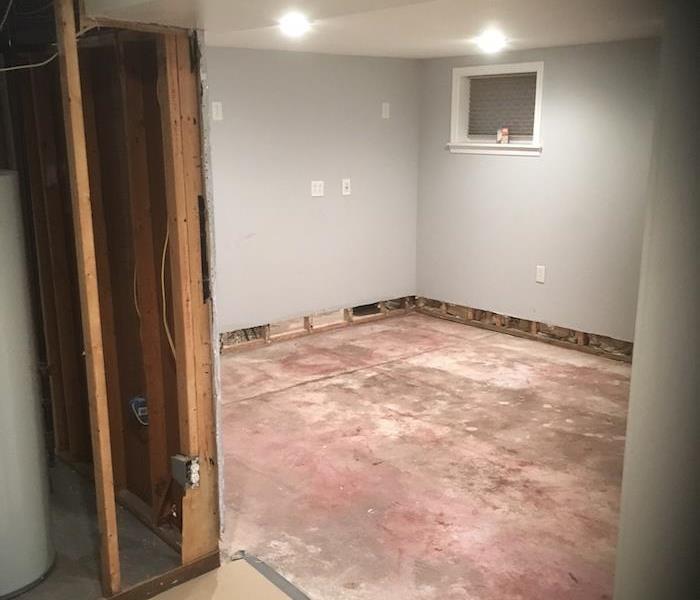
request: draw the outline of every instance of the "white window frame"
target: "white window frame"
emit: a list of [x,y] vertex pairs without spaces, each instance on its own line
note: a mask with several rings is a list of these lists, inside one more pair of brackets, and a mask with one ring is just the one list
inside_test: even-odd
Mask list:
[[[508,64],[453,68],[452,85],[451,130],[450,142],[446,145],[450,152],[464,154],[489,154],[519,156],[538,156],[543,152],[540,133],[542,94],[544,62],[528,62]],[[496,131],[493,136],[468,136],[470,77],[501,75],[536,72],[536,86],[534,123],[532,140],[513,139],[509,144],[500,144],[495,141]]]

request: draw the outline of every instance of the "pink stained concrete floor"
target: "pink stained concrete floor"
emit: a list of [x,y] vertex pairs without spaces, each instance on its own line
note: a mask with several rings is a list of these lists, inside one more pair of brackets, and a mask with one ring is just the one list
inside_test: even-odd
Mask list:
[[627,364],[415,314],[303,338],[222,358],[225,543],[228,553],[243,549],[263,559],[315,600],[397,599],[542,600],[597,600],[611,598],[630,368]]

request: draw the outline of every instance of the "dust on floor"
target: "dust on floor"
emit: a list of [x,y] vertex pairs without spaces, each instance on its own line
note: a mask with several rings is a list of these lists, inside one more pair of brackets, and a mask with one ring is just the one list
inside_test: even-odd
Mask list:
[[[52,541],[56,552],[55,562],[46,579],[38,585],[20,596],[20,600],[96,600],[102,597],[100,581],[99,540],[94,489],[90,481],[62,462],[58,461],[49,470],[51,489],[50,497]],[[167,545],[123,507],[117,507],[117,513],[122,582],[124,589],[177,567],[180,563],[179,554]]]
[[599,600],[611,598],[630,366],[619,362],[414,314],[222,357],[225,518],[225,547],[230,553],[243,549],[260,557],[316,600],[417,599],[540,600]]

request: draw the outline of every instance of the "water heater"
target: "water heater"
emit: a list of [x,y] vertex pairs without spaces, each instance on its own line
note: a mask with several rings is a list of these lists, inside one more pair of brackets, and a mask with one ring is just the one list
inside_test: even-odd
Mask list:
[[0,171],[0,599],[11,597],[40,581],[51,567],[54,555],[50,540],[50,521],[48,499],[48,485],[35,338],[29,286],[25,240],[17,174],[13,171]]

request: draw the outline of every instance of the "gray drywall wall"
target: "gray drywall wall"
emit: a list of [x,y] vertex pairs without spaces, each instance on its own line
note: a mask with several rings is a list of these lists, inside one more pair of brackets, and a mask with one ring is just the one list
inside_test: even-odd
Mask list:
[[[223,121],[212,121],[210,131],[215,222],[218,329],[224,331],[267,323],[326,309],[345,307],[414,293],[418,146],[418,63],[409,60],[348,57],[206,47],[210,101],[222,103]],[[325,180],[325,198],[310,197],[310,180]],[[352,178],[352,196],[341,196],[341,179]],[[383,102],[391,102],[391,119],[382,119],[381,108]]]
[[[423,61],[421,68],[421,120],[417,266],[419,295],[627,340],[633,340],[646,190],[654,116],[657,40],[636,41],[544,49],[502,54],[495,57],[479,56]],[[452,67],[544,60],[541,137],[544,151],[540,157],[491,156],[450,154],[444,147],[450,136],[451,80]],[[546,265],[546,284],[534,283],[537,264]]]
[[695,0],[670,0],[667,4],[667,28],[662,47],[660,69],[660,97],[651,174],[649,207],[645,235],[625,456],[614,600],[688,600],[700,598],[699,536],[700,480],[698,476],[700,451],[700,247],[700,192],[698,139],[700,135],[700,79],[700,38],[696,29],[700,18],[700,4]]

